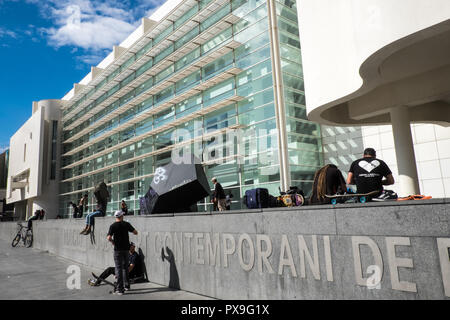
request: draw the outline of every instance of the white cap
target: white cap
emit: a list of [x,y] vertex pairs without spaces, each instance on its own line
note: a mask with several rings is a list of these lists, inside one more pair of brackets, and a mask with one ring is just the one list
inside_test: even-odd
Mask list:
[[117,210],[116,212],[115,210],[114,217],[118,218],[122,216],[124,214],[122,210]]

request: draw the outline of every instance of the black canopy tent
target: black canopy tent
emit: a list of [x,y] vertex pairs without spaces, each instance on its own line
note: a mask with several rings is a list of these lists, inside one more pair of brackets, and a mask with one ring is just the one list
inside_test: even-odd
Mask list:
[[149,190],[144,197],[140,198],[140,206],[141,214],[167,213],[191,211],[190,207],[206,197],[210,195],[210,188],[207,180],[206,175],[200,162],[197,158],[191,157],[190,163],[183,163],[177,164],[171,161],[170,163],[155,170],[155,174]]

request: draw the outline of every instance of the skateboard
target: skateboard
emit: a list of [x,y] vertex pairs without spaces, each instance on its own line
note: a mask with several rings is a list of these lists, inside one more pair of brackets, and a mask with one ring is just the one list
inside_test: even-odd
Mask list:
[[335,205],[339,199],[353,198],[357,198],[357,202],[364,203],[371,197],[369,196],[374,195],[380,192],[381,191],[376,190],[368,193],[352,193],[340,194],[330,195],[326,195],[324,196],[331,199],[331,204]]

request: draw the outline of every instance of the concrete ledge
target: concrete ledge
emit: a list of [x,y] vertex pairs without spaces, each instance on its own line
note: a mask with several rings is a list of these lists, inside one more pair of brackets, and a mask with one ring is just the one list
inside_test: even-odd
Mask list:
[[[281,209],[267,209],[196,213],[179,213],[145,216],[125,216],[128,221],[139,231],[139,235],[130,237],[144,253],[149,279],[157,284],[177,286],[184,290],[222,299],[450,299],[450,202],[448,198],[430,200],[298,207]],[[90,237],[78,235],[85,222],[80,219],[39,221],[34,225],[35,247],[95,268],[103,268],[113,264],[112,247],[106,240],[106,234],[113,217],[96,218],[95,243],[91,243]],[[0,223],[0,238],[11,241],[15,230],[15,223]],[[165,257],[173,255],[174,259],[161,260],[161,252],[164,248]]]

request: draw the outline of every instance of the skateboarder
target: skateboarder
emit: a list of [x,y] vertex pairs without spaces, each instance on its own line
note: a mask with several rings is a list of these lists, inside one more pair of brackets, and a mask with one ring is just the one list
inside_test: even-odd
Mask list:
[[330,164],[323,167],[316,171],[314,178],[312,194],[309,200],[310,204],[330,204],[330,199],[324,196],[327,195],[331,195],[336,194],[339,190],[344,193],[346,190],[346,186],[345,181],[341,172],[335,165]]
[[135,235],[139,234],[130,223],[123,221],[123,211],[117,210],[114,215],[116,222],[111,225],[107,236],[107,240],[111,242],[114,246],[115,273],[117,277],[117,287],[115,291],[118,295],[122,295],[124,292],[124,283],[127,287],[129,285],[128,274],[127,270],[128,254],[130,246],[129,237],[129,231]]
[[[136,248],[134,243],[130,242],[129,256],[128,263],[128,276],[130,283],[143,279],[144,275],[142,268],[142,263],[141,258],[135,250]],[[93,275],[95,279],[91,279],[87,282],[92,286],[99,286],[101,282],[111,275],[115,275],[115,267],[107,267],[98,278],[94,273]],[[124,288],[125,292],[130,289],[130,285],[125,283]]]
[[[376,158],[376,151],[372,148],[366,148],[363,154],[363,158],[354,161],[351,165],[347,178],[347,184],[352,184],[356,183],[357,193],[367,193],[379,190],[378,194],[373,195],[373,197],[378,197],[381,193],[383,189],[383,185],[391,185],[395,182],[390,169],[384,161]],[[384,176],[386,179],[382,180]]]

